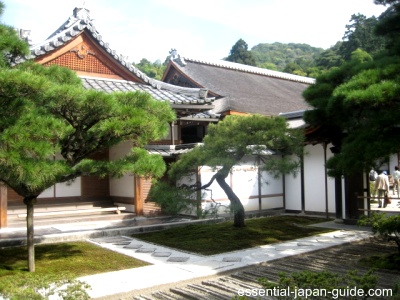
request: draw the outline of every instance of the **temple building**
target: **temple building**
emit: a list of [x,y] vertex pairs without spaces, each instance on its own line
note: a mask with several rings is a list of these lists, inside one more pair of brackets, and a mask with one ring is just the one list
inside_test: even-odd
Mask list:
[[[170,133],[163,139],[145,146],[149,152],[162,155],[167,165],[202,141],[207,132],[207,126],[212,123],[218,123],[227,115],[261,114],[267,116],[284,116],[291,127],[304,127],[306,135],[305,154],[302,160],[302,166],[297,175],[283,175],[278,179],[266,173],[260,174],[249,156],[234,168],[227,179],[233,191],[239,196],[247,212],[260,212],[269,210],[324,215],[341,219],[355,219],[360,209],[369,207],[365,199],[368,182],[367,176],[352,179],[327,177],[325,165],[327,160],[334,155],[333,146],[329,141],[314,139],[318,129],[307,127],[302,118],[305,111],[311,109],[302,96],[303,91],[313,83],[315,79],[220,60],[207,61],[183,57],[173,48],[170,53],[170,60],[161,81],[152,79],[128,62],[126,57],[113,50],[96,29],[87,8],[75,8],[72,15],[42,43],[32,45],[29,57],[21,58],[19,62],[30,59],[45,66],[56,65],[66,67],[76,72],[85,88],[108,92],[121,91],[141,91],[149,93],[156,100],[169,102],[177,117],[176,121],[170,124]],[[83,176],[69,183],[59,183],[48,189],[39,196],[35,210],[38,214],[59,217],[64,209],[65,214],[82,210],[105,211],[109,208],[123,207],[123,213],[130,217],[153,214],[160,211],[148,198],[151,182],[134,174],[128,174],[120,178],[100,178],[92,176]],[[14,220],[22,220],[25,207],[20,196],[11,189],[0,184],[0,228],[6,228]],[[218,202],[223,206],[229,202],[226,195],[216,183],[203,195],[202,206],[205,210],[212,203]],[[128,141],[96,155],[96,159],[113,160],[128,152],[132,146]],[[205,184],[211,177],[214,171],[202,165],[195,180]],[[391,170],[399,161],[397,155],[392,155],[386,169]],[[20,36],[29,41],[27,31],[19,30]]]
[[[149,93],[154,99],[161,101],[168,101],[177,114],[177,120],[170,125],[171,131],[163,140],[154,141],[153,145],[148,145],[149,151],[162,154],[167,162],[194,146],[204,135],[207,124],[211,122],[218,122],[219,116],[211,112],[214,107],[214,97],[208,95],[208,90],[203,88],[189,88],[173,85],[150,78],[127,61],[125,57],[113,50],[96,29],[91,18],[88,10],[84,8],[75,8],[72,15],[54,32],[43,42],[39,44],[32,45],[30,55],[20,59],[18,63],[31,59],[44,66],[57,65],[71,69],[80,77],[85,88],[107,92],[122,91],[141,91]],[[136,215],[151,213],[159,209],[150,203],[146,203],[150,182],[133,174],[129,174],[120,179],[104,178],[89,176],[83,176],[70,183],[60,183],[48,189],[39,196],[35,212],[58,210],[57,206],[70,207],[78,211],[82,207],[92,207],[103,208],[119,206],[125,208],[124,212],[130,212]],[[11,189],[2,185],[0,203],[0,228],[7,227],[8,221],[23,215],[23,205],[22,198]],[[128,141],[103,153],[98,153],[96,159],[112,159],[131,149]],[[29,36],[26,30],[19,30],[20,36],[29,42]]]

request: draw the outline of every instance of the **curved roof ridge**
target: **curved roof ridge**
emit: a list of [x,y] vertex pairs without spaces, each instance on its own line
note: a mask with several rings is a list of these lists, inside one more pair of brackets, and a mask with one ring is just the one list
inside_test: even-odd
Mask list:
[[30,46],[31,54],[25,57],[21,57],[16,63],[20,63],[28,59],[33,59],[36,57],[61,47],[70,40],[82,32],[86,29],[90,32],[94,39],[96,39],[100,46],[122,65],[146,83],[148,83],[154,87],[154,80],[149,77],[144,73],[130,63],[126,61],[126,56],[120,55],[114,50],[109,47],[109,44],[103,41],[102,37],[96,29],[89,14],[89,10],[85,8],[75,8],[73,11],[73,15],[65,22],[43,42]]
[[250,73],[262,75],[294,81],[311,84],[316,83],[314,78],[297,75],[266,69],[237,63],[221,60],[206,60],[196,59],[184,57],[184,60],[189,61],[196,63],[200,63],[218,67],[231,69]]
[[[212,97],[207,97],[208,90],[203,88],[191,88],[178,86],[150,78],[151,85],[158,90],[166,90],[170,92],[174,92],[174,93],[187,96],[191,96],[212,101],[216,98]],[[104,78],[100,79],[105,82],[107,81],[111,82],[130,83],[130,84],[133,82],[126,80],[122,79]],[[99,79],[98,77],[92,76],[80,75],[79,78],[95,79]],[[136,83],[139,84],[141,83]]]
[[165,89],[177,92],[177,93],[186,94],[193,94],[193,92],[199,93],[200,94],[204,93],[207,94],[208,90],[209,89],[201,88],[192,88],[179,86],[168,83],[161,81],[153,79],[154,82],[158,89]]
[[93,18],[92,20],[90,17],[89,13],[90,11],[84,8],[80,8],[76,7],[73,11],[73,15],[70,16],[68,20],[63,23],[58,29],[49,36],[46,40],[49,40],[63,31],[68,28],[69,28],[79,22],[83,21],[87,24],[92,23]]

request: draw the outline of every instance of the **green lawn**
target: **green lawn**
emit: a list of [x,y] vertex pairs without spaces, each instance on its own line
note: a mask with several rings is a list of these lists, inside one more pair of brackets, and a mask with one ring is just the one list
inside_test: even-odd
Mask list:
[[[69,243],[47,244],[35,245],[35,262],[36,274],[55,274],[64,272],[69,273],[74,277],[79,277],[81,276],[144,266],[149,264],[131,257],[97,246],[88,242],[67,242]],[[0,249],[0,281],[3,276],[11,276],[14,274],[27,271],[27,252],[26,247],[13,247],[9,248]]]
[[[89,299],[86,289],[91,288],[76,280],[77,277],[144,266],[149,264],[131,257],[109,250],[87,242],[66,242],[68,243],[47,244],[35,245],[35,273],[27,272],[27,251],[26,247],[13,247],[0,249],[0,300],[2,295],[4,295],[12,300],[29,299],[47,299],[53,289],[64,286],[67,282],[69,287],[65,292],[63,299]],[[38,289],[45,290],[50,293],[45,296],[38,295]]]
[[328,220],[323,218],[292,216],[273,216],[246,220],[246,227],[242,228],[233,227],[233,223],[229,222],[210,224],[193,224],[182,227],[178,227],[156,232],[136,234],[133,237],[146,241],[178,249],[205,255],[210,255],[249,248],[274,243],[310,236],[331,231],[328,229],[324,229],[305,226],[316,223],[325,222]]
[[[287,216],[275,216],[273,217],[259,218],[246,220],[246,228],[234,228],[231,222],[211,224],[196,224],[149,233],[135,235],[136,238],[182,250],[209,255],[237,250],[314,235],[330,230],[310,227],[305,225],[327,221],[323,218]],[[122,254],[111,251],[87,242],[69,242],[53,244],[40,244],[35,246],[35,256],[36,274],[47,274],[67,272],[74,277],[78,277],[87,275],[138,267],[148,265],[147,263]],[[25,246],[0,249],[0,281],[2,276],[10,276],[14,274],[27,271],[27,251]]]

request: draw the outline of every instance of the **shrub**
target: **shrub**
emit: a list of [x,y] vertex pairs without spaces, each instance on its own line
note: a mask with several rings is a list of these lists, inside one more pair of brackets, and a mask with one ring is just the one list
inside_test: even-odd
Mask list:
[[363,226],[372,226],[373,233],[377,233],[382,236],[389,241],[393,241],[397,244],[399,253],[400,253],[400,214],[388,216],[384,213],[372,213],[370,217],[362,215],[358,222],[358,225]]
[[56,299],[65,300],[86,300],[90,299],[87,291],[91,287],[87,284],[72,278],[68,274],[50,275],[22,272],[17,276],[5,276],[1,277],[0,286],[0,299],[15,300],[25,299],[36,300],[42,300],[49,299],[50,296],[57,295]]
[[193,199],[193,191],[178,187],[169,185],[168,183],[159,181],[161,182],[154,183],[150,191],[149,197],[160,206],[163,212],[169,215],[176,215],[181,213],[186,212],[190,213],[194,208],[195,201]]

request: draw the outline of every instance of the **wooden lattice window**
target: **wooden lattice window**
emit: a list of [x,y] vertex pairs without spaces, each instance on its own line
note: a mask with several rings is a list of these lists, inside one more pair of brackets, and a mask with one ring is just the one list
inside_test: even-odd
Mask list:
[[45,66],[53,65],[57,65],[65,67],[75,71],[79,71],[91,73],[105,74],[112,75],[116,74],[102,62],[94,55],[88,54],[81,58],[75,51],[73,52],[68,52],[59,57],[44,64]]

